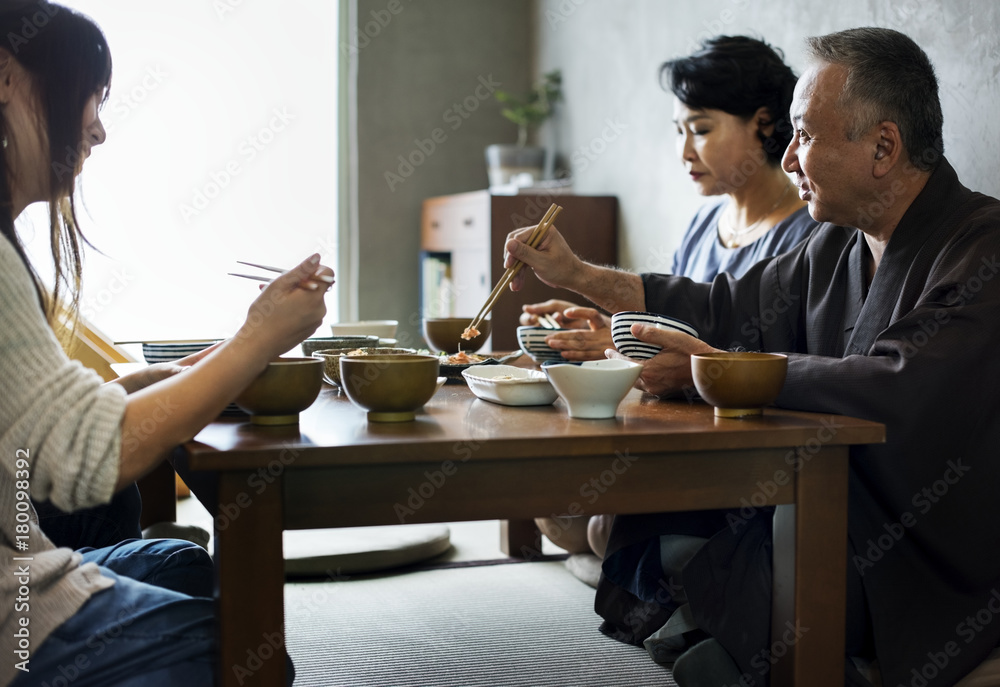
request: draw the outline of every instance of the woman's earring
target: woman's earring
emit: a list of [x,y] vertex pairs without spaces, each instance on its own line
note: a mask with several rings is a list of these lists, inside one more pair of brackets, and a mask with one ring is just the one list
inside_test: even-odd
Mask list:
[[8,147],[8,140],[5,134],[2,138],[2,141],[0,141],[0,145],[2,145],[2,148],[5,149]]

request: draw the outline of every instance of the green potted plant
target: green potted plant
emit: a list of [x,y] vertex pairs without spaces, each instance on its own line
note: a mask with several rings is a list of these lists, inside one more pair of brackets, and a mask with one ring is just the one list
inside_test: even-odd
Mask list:
[[562,99],[562,79],[560,69],[543,74],[542,80],[524,97],[518,97],[504,90],[497,90],[493,95],[503,107],[500,114],[518,126],[518,139],[516,144],[496,144],[486,147],[486,156],[490,186],[498,186],[529,178],[531,182],[541,180],[545,166],[545,148],[527,145],[530,130],[545,121],[553,114],[555,104]]

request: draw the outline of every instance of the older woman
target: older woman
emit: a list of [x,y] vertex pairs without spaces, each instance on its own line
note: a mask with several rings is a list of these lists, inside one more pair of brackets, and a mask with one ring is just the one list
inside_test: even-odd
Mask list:
[[[719,36],[705,41],[697,53],[664,63],[660,70],[661,84],[675,95],[673,123],[677,132],[677,153],[699,195],[722,198],[704,205],[693,218],[673,258],[672,273],[705,283],[723,272],[739,278],[758,260],[785,252],[809,235],[816,225],[779,163],[794,131],[787,117],[797,77],[774,48],[760,40],[743,36]],[[551,333],[545,341],[569,360],[604,359],[606,349],[613,349],[609,318],[597,310],[557,299],[525,306],[521,324],[536,324],[538,315],[553,313],[566,330]],[[574,553],[592,551],[603,558],[611,516],[595,516],[588,519],[537,519],[538,526],[554,543]]]

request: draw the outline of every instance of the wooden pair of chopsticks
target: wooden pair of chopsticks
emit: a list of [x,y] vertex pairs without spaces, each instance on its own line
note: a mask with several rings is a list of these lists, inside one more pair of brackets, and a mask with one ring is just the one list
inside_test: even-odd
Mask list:
[[[466,330],[477,329],[484,319],[492,310],[500,296],[507,288],[512,280],[523,266],[522,262],[515,260],[515,264],[507,269],[491,292],[485,304]],[[540,244],[552,223],[563,208],[555,204],[552,204],[530,235],[527,244],[534,249]]]
[[550,313],[547,313],[542,315],[536,316],[536,318],[540,326],[547,329],[562,329],[561,325],[556,320],[554,316]]
[[[239,264],[250,266],[265,270],[282,274],[288,271],[286,269],[264,265],[241,261],[235,261]],[[229,276],[239,277],[263,282],[267,283],[271,282],[274,278],[255,275],[251,275],[238,273],[228,273]],[[314,275],[310,278],[329,284],[334,284],[334,277],[327,275]]]

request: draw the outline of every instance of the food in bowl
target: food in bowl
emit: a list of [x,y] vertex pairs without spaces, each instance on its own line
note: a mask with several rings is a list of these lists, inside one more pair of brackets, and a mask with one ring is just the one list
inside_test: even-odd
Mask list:
[[485,319],[475,328],[470,328],[473,317],[451,317],[447,318],[422,318],[422,333],[430,348],[436,352],[442,352],[452,354],[462,351],[469,352],[475,352],[484,346],[491,333],[491,320]]
[[312,356],[324,360],[324,378],[328,383],[340,386],[341,380],[339,362],[341,357],[345,355],[363,356],[370,355],[398,355],[416,353],[415,349],[409,348],[387,347],[362,347],[360,348],[348,348],[321,350],[315,352]]
[[544,372],[516,367],[508,365],[496,365],[465,368],[462,373],[470,389],[480,399],[503,405],[514,406],[525,406],[548,405],[554,402],[558,395],[546,376]]

